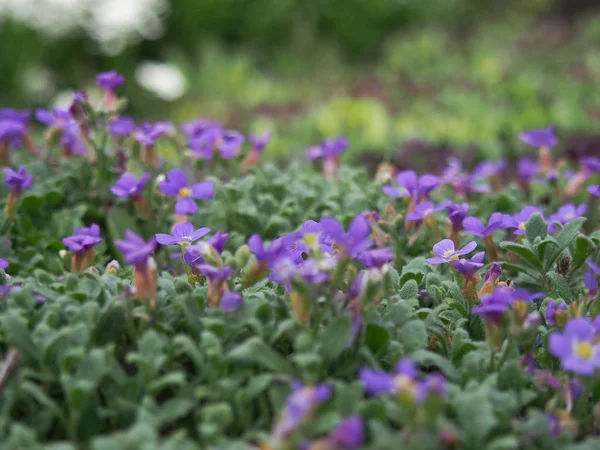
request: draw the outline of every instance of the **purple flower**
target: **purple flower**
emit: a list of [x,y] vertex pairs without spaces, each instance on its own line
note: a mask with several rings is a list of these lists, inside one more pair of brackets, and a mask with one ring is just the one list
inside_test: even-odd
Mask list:
[[110,127],[110,133],[113,138],[122,137],[129,137],[134,132],[135,128],[135,123],[132,118],[125,116],[121,116],[112,120]]
[[175,129],[171,122],[165,121],[166,122],[145,123],[139,127],[134,133],[135,140],[141,143],[146,146],[153,146],[158,138],[164,135],[172,133]]
[[406,219],[411,221],[418,220],[424,220],[438,212],[444,209],[452,203],[449,199],[445,201],[443,201],[436,206],[431,202],[428,201],[420,203],[415,207],[415,211],[411,212],[406,215]]
[[540,213],[543,217],[543,211],[539,208],[532,206],[526,206],[518,213],[512,216],[505,215],[505,228],[511,228],[515,229],[514,234],[517,235],[521,235],[525,234],[525,230],[526,224],[529,219],[534,213]]
[[78,137],[80,133],[80,126],[78,122],[68,110],[55,109],[51,112],[43,109],[38,109],[35,114],[38,121],[50,127]]
[[78,228],[75,232],[75,234],[62,240],[63,245],[75,253],[86,252],[104,240],[100,236],[100,229],[97,224],[93,224],[89,227]]
[[140,176],[139,180],[136,179],[135,175],[128,173],[123,174],[110,189],[112,193],[118,197],[124,198],[131,197],[135,199],[140,197],[148,180],[149,180],[151,176],[150,172],[146,172]]
[[449,212],[448,217],[452,225],[453,230],[458,233],[462,227],[465,218],[468,213],[469,209],[469,204],[465,203],[460,204],[451,204],[447,206],[448,212]]
[[250,135],[248,139],[252,146],[254,150],[262,152],[271,139],[272,135],[271,131],[267,131],[259,135]]
[[577,374],[586,376],[594,373],[596,369],[600,367],[600,344],[596,342],[597,333],[591,321],[586,318],[575,318],[568,321],[562,333],[556,331],[550,335],[549,342],[549,348],[551,353],[560,359],[564,369]]
[[600,185],[591,185],[587,188],[587,192],[595,196],[600,196]]
[[31,175],[28,174],[25,167],[21,167],[16,171],[10,168],[4,168],[5,178],[4,183],[12,192],[16,194],[21,194],[22,190],[31,188],[33,179]]
[[145,266],[149,257],[155,250],[156,246],[156,242],[153,238],[147,241],[135,233],[129,230],[125,230],[125,240],[116,240],[115,243],[116,247],[121,251],[127,264],[138,266]]
[[209,244],[220,254],[223,252],[226,242],[231,235],[227,233],[223,233],[222,231],[217,231],[208,241]]
[[9,143],[13,148],[17,148],[20,144],[22,140],[28,133],[28,124],[30,115],[29,111],[20,111],[9,108],[0,109],[0,144],[5,143]]
[[470,260],[466,259],[455,260],[450,262],[451,265],[467,279],[471,279],[475,274],[478,270],[484,266],[483,262],[485,254],[485,252],[480,252],[473,256]]
[[497,230],[502,228],[506,228],[506,219],[504,214],[496,212],[492,214],[488,221],[487,227],[479,218],[471,216],[466,218],[463,222],[464,229],[471,234],[484,238],[487,238]]
[[517,168],[517,175],[521,178],[526,180],[530,179],[536,175],[540,172],[540,166],[538,162],[528,157],[524,157],[519,160]]
[[123,84],[125,80],[123,76],[116,71],[112,70],[113,71],[108,71],[100,73],[96,76],[96,84],[100,87],[104,89],[112,89]]
[[201,118],[193,121],[182,123],[181,127],[183,132],[186,136],[189,142],[190,141],[201,136],[206,130],[214,128],[220,129],[223,127],[220,123],[206,119]]
[[497,176],[506,168],[507,164],[506,160],[500,160],[496,161],[484,161],[477,165],[474,171],[474,175],[480,177],[485,177],[487,178]]
[[347,255],[354,258],[374,245],[373,241],[369,239],[371,229],[368,222],[363,216],[359,214],[353,218],[348,227],[347,233],[345,232],[341,224],[335,219],[331,217],[326,217],[321,219],[320,223],[323,228],[324,232],[328,234],[334,241],[336,246],[343,248]]
[[343,153],[349,146],[349,140],[343,136],[339,136],[337,137],[323,140],[319,146],[310,147],[306,152],[306,155],[309,160],[321,159],[337,159],[341,153]]
[[549,299],[547,306],[545,315],[545,319],[548,325],[554,326],[557,324],[556,317],[556,312],[560,310],[566,310],[566,304],[562,302],[560,304],[553,299]]
[[270,265],[275,262],[282,253],[283,249],[284,241],[279,239],[272,241],[268,249],[266,249],[261,237],[257,234],[253,234],[249,239],[247,243],[250,249],[254,254],[258,263],[268,265]]
[[398,173],[396,177],[398,187],[388,186],[383,186],[383,192],[391,196],[400,198],[409,197],[414,197],[417,199],[427,197],[432,190],[439,186],[440,182],[439,178],[429,174],[425,174],[420,177],[418,177],[416,172],[412,170],[406,170]]
[[538,292],[532,293],[525,289],[513,289],[511,295],[514,302],[521,301],[527,303],[529,303],[535,300],[540,299],[545,297],[544,293]]
[[586,271],[584,275],[584,285],[588,293],[588,298],[593,298],[598,292],[599,287],[598,282],[596,276],[593,271]]
[[473,314],[480,315],[488,322],[495,324],[499,323],[503,315],[514,301],[511,289],[498,287],[491,294],[482,296],[481,305],[473,309]]
[[392,261],[394,257],[394,252],[389,246],[384,248],[379,248],[368,250],[360,254],[357,259],[368,268],[372,268],[375,267],[380,268],[384,265]]
[[164,194],[171,196],[177,197],[175,208],[175,213],[180,214],[188,215],[196,213],[198,209],[197,203],[192,199],[203,200],[207,200],[212,198],[214,194],[214,185],[210,182],[203,182],[195,184],[189,187],[185,173],[180,169],[172,169],[167,173],[166,180],[160,183],[159,187]]
[[600,275],[600,266],[597,265],[592,262],[593,261],[587,260],[586,263],[597,275]]
[[600,172],[600,158],[596,157],[583,157],[585,158],[581,158],[580,163],[583,167],[586,172],[591,173],[595,173]]
[[155,234],[156,241],[160,244],[165,245],[180,245],[185,246],[190,244],[204,236],[210,232],[209,228],[205,227],[194,230],[194,225],[188,221],[176,224],[173,228],[173,235],[159,233]]
[[530,145],[537,147],[544,147],[551,148],[557,144],[557,139],[554,133],[554,127],[551,126],[545,129],[535,129],[528,132],[522,133],[519,135],[519,139],[523,142]]
[[4,270],[8,268],[9,264],[7,261],[2,258],[0,258],[0,269]]
[[353,450],[362,447],[364,443],[364,424],[362,418],[359,416],[350,416],[338,424],[330,433],[327,440],[331,448],[338,450]]
[[393,394],[401,390],[412,389],[414,381],[417,375],[417,369],[415,364],[410,360],[406,358],[399,361],[396,367],[396,375],[381,371],[369,368],[364,368],[359,371],[359,378],[363,384],[367,393],[371,395],[384,394]]
[[433,246],[433,252],[439,257],[428,258],[426,261],[430,264],[440,264],[449,263],[450,261],[457,260],[459,256],[462,256],[472,252],[477,246],[476,242],[472,241],[459,250],[456,250],[453,240],[448,239],[444,239]]
[[318,405],[328,400],[332,392],[332,387],[322,384],[315,386],[296,386],[294,391],[288,398],[282,414],[275,424],[273,431],[273,437],[278,441],[284,439],[293,433],[312,413]]
[[245,140],[244,136],[240,132],[233,130],[226,130],[220,127],[208,127],[202,133],[190,140],[189,144],[195,156],[199,158],[204,159],[208,162],[211,162],[216,150],[223,159],[230,159],[237,155],[241,147]]
[[431,374],[424,379],[419,382],[416,387],[416,391],[417,399],[422,402],[426,400],[429,396],[433,395],[438,397],[444,395],[446,391],[447,384],[445,379],[442,375],[438,374]]
[[228,290],[223,295],[220,302],[220,307],[223,312],[232,312],[238,309],[243,303],[243,299],[241,295],[237,292]]
[[233,268],[228,265],[218,268],[208,264],[196,264],[194,267],[203,275],[212,281],[223,281],[228,279],[233,273]]
[[585,214],[587,207],[585,204],[581,204],[578,206],[569,203],[560,207],[557,212],[551,215],[548,220],[551,221],[556,221],[564,225],[574,219],[582,216]]

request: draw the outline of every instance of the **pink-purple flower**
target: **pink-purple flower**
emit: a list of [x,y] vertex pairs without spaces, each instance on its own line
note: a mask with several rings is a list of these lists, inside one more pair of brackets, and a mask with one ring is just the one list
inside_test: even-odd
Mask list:
[[459,259],[459,257],[471,253],[477,247],[477,243],[475,241],[471,241],[461,249],[455,249],[455,245],[453,241],[449,239],[444,239],[433,246],[433,253],[438,256],[425,260],[430,264],[444,264]]
[[33,179],[31,175],[29,175],[25,167],[20,167],[17,171],[10,168],[4,168],[5,178],[4,183],[12,192],[16,194],[20,194],[23,190],[31,188]]
[[154,238],[146,241],[140,236],[130,230],[125,230],[125,240],[116,240],[115,244],[122,253],[127,264],[138,266],[146,265],[149,257],[156,250],[156,242]]
[[496,212],[491,215],[486,226],[478,217],[471,216],[464,219],[463,224],[464,229],[469,233],[479,237],[486,238],[493,234],[497,229],[507,228],[506,215],[501,213]]
[[188,215],[196,213],[198,209],[198,206],[194,200],[208,200],[212,198],[214,194],[214,187],[212,182],[202,182],[189,186],[186,176],[182,169],[171,169],[166,176],[166,180],[159,183],[159,187],[163,193],[170,196],[177,197],[175,208],[176,214]]

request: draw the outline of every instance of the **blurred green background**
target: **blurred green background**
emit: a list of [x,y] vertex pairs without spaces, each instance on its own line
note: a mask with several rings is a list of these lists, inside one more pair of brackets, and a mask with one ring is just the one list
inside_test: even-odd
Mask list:
[[245,133],[273,129],[275,138],[268,152],[272,157],[302,155],[303,149],[327,136],[346,134],[353,142],[348,159],[363,153],[395,155],[402,149],[409,158],[430,155],[422,151],[462,151],[482,157],[506,156],[524,150],[516,135],[525,129],[556,124],[563,143],[570,137],[594,135],[600,123],[600,12],[594,11],[594,0],[53,0],[0,0],[0,106],[28,108],[66,104],[73,89],[93,89],[95,72],[113,68],[126,75],[128,82],[119,92],[130,99],[128,112],[138,120],[172,119],[176,122],[201,117],[214,118]]

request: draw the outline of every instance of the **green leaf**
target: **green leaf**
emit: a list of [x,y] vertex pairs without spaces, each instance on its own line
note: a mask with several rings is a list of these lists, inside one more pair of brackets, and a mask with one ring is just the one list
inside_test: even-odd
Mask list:
[[332,360],[339,356],[347,346],[350,340],[352,329],[352,317],[348,314],[344,314],[332,320],[323,333],[321,337],[321,343],[319,347],[319,353],[326,359]]
[[291,375],[294,373],[293,367],[288,361],[257,337],[252,337],[229,352],[228,357],[237,360],[253,362],[263,366],[273,371]]
[[422,366],[428,367],[435,367],[442,371],[448,380],[456,380],[458,377],[458,373],[451,362],[440,354],[425,350],[420,350],[411,354],[411,359],[415,362]]
[[403,300],[412,300],[418,298],[419,294],[419,287],[417,283],[414,279],[410,279],[403,284],[399,292],[399,297]]
[[574,299],[573,295],[569,287],[567,282],[564,277],[555,271],[551,271],[546,274],[547,278],[551,281],[553,290],[566,302],[571,303]]
[[366,325],[365,336],[365,343],[371,350],[375,354],[386,347],[390,339],[390,335],[389,331],[385,328],[376,324],[370,323]]
[[558,243],[558,247],[548,252],[548,255],[544,262],[546,270],[550,269],[558,257],[571,243],[578,235],[584,222],[585,222],[587,218],[581,217],[576,219],[575,219],[565,225],[561,231],[556,236],[556,240]]
[[526,236],[529,241],[533,243],[536,237],[543,239],[548,235],[548,224],[544,220],[541,214],[536,212],[530,216],[525,226]]
[[458,421],[464,430],[469,448],[481,448],[486,438],[493,430],[497,426],[498,421],[494,414],[493,408],[486,394],[486,387],[480,386],[476,391],[462,392],[454,398],[454,405]]
[[408,355],[427,346],[427,339],[428,337],[426,328],[424,322],[420,320],[411,320],[398,331],[398,340],[403,346],[407,355]]
[[528,263],[534,268],[539,271],[543,270],[543,267],[534,251],[530,248],[524,245],[508,241],[504,241],[499,245],[503,248],[519,256]]
[[9,311],[5,316],[0,318],[3,327],[7,335],[7,342],[15,347],[24,355],[32,359],[37,359],[38,355],[38,349],[32,340],[30,332],[27,327],[24,319],[19,315],[13,311]]
[[572,269],[576,269],[583,265],[586,259],[594,252],[595,248],[595,244],[591,239],[586,236],[581,235],[576,238],[574,253],[573,251]]

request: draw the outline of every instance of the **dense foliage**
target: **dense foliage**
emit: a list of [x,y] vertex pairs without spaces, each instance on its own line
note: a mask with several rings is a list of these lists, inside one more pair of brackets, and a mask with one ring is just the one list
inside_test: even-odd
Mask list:
[[452,159],[441,174],[419,174],[383,165],[373,180],[363,170],[339,165],[339,157],[352,144],[344,137],[331,138],[305,150],[310,163],[298,164],[283,170],[259,160],[271,133],[247,136],[204,118],[180,125],[164,122],[138,124],[119,114],[125,103],[115,94],[124,80],[117,72],[107,72],[96,78],[104,97],[77,93],[69,110],[35,111],[35,118],[47,128],[42,140],[31,136],[29,112],[0,109],[0,155],[6,166],[0,196],[5,206],[0,221],[0,448],[15,449],[333,449],[521,449],[597,449],[600,393],[600,328],[598,199],[600,160],[587,157],[571,168],[552,154],[558,142],[552,127],[520,134],[523,147],[540,152],[533,158],[522,158],[511,177],[503,160],[485,161],[472,170]]

